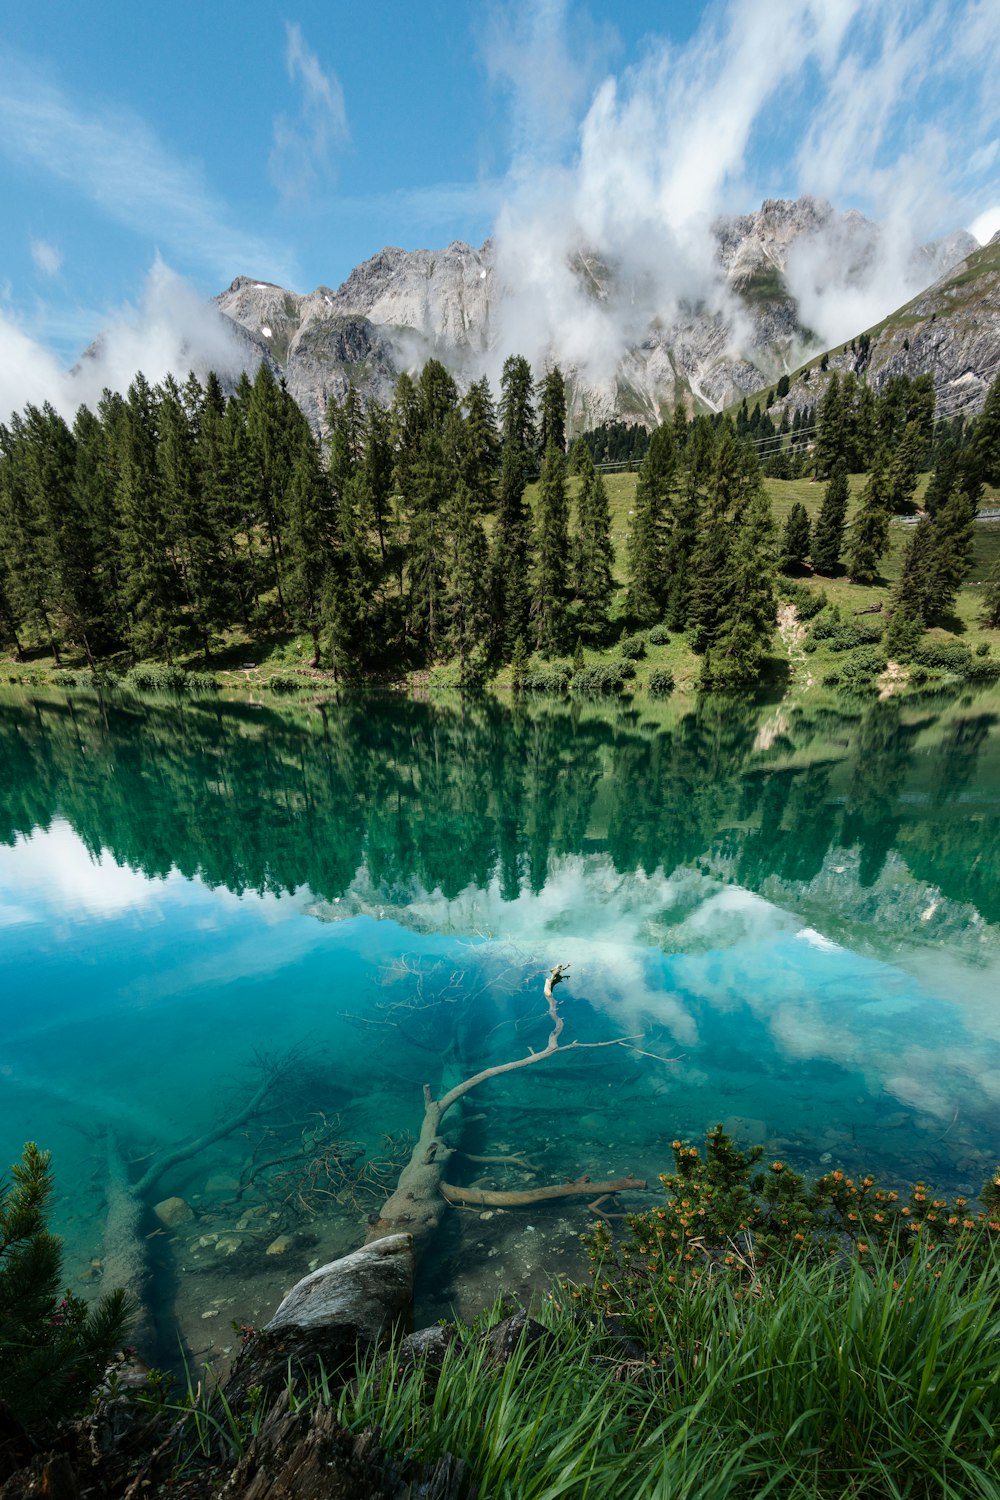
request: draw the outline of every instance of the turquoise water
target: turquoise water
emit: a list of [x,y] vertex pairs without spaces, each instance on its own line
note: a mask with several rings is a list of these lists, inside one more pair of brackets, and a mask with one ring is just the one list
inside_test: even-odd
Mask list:
[[[577,1177],[657,1176],[677,1135],[696,1139],[714,1120],[809,1172],[863,1165],[901,1186],[923,1174],[943,1188],[973,1192],[997,1158],[1000,1096],[1000,753],[991,700],[820,709],[710,702],[653,718],[557,708],[456,710],[400,701],[283,713],[246,705],[117,704],[49,696],[0,702],[0,1160],[13,1161],[28,1137],[52,1150],[68,1280],[81,1291],[100,1287],[109,1129],[141,1174],[150,1155],[207,1131],[246,1102],[266,1069],[292,1056],[262,1115],[165,1174],[155,1195],[184,1197],[196,1217],[172,1229],[147,1220],[162,1340],[209,1357],[230,1345],[229,1319],[255,1321],[308,1266],[357,1245],[419,1126],[422,1088],[545,1045],[543,974],[555,962],[571,965],[563,1000],[567,1039],[620,1044],[568,1054],[485,1086],[471,1106],[462,1145],[471,1155],[524,1155],[512,1164],[455,1162],[456,1178],[518,1188]],[[576,1269],[587,1207],[566,1203],[507,1212],[452,1212],[423,1272],[423,1312],[470,1311],[501,1287],[523,1297],[561,1269]]]

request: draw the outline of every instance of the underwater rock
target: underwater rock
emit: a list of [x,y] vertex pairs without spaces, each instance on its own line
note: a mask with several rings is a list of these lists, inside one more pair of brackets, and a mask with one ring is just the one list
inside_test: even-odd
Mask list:
[[727,1135],[737,1142],[742,1146],[749,1145],[763,1145],[767,1139],[767,1130],[766,1123],[762,1120],[754,1118],[738,1116],[730,1116],[724,1122],[723,1127]]
[[242,1248],[243,1240],[237,1234],[221,1234],[216,1238],[214,1247],[217,1254],[231,1256]]
[[353,1253],[320,1267],[293,1285],[266,1326],[250,1335],[225,1384],[225,1398],[232,1404],[244,1402],[251,1387],[260,1386],[271,1400],[286,1386],[289,1360],[304,1378],[324,1376],[332,1381],[340,1370],[354,1371],[359,1352],[381,1341],[410,1313],[415,1269],[412,1236],[398,1233],[373,1241]]
[[296,1235],[284,1233],[275,1238],[266,1248],[266,1256],[280,1256],[285,1254],[296,1246]]
[[270,1334],[291,1325],[302,1328],[333,1325],[353,1327],[356,1337],[364,1342],[375,1342],[401,1314],[408,1310],[412,1297],[415,1266],[411,1235],[397,1234],[373,1241],[355,1252],[319,1268],[298,1282],[284,1298],[266,1328]]
[[167,1227],[172,1227],[189,1222],[195,1218],[194,1211],[184,1199],[177,1196],[171,1196],[154,1205],[153,1212],[161,1224]]

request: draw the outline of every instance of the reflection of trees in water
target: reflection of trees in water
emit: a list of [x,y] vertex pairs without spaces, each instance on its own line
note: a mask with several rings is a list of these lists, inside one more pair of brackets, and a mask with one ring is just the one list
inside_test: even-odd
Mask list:
[[900,821],[899,796],[912,754],[914,740],[925,724],[904,722],[898,697],[872,703],[862,718],[857,741],[857,754],[854,760],[843,829],[843,842],[847,845],[860,844],[859,880],[863,888],[873,885],[881,872],[888,854],[895,844]]
[[[63,814],[93,853],[108,848],[116,859],[157,877],[175,869],[236,891],[289,891],[305,884],[327,899],[344,894],[364,862],[375,889],[404,897],[414,881],[449,898],[499,877],[503,897],[543,888],[554,855],[605,850],[620,871],[671,869],[706,858],[722,857],[742,884],[755,889],[772,875],[799,882],[814,878],[833,844],[859,845],[862,884],[874,884],[892,847],[900,847],[915,873],[952,895],[991,910],[1000,858],[997,813],[986,801],[967,817],[993,715],[968,713],[950,723],[935,746],[931,711],[918,719],[894,698],[854,712],[789,710],[779,734],[756,739],[767,709],[749,699],[705,697],[668,727],[644,722],[636,710],[583,711],[579,704],[507,707],[492,700],[456,709],[399,699],[280,711],[242,705],[38,700],[0,706],[0,838],[7,842]],[[914,762],[916,735],[932,749]]]

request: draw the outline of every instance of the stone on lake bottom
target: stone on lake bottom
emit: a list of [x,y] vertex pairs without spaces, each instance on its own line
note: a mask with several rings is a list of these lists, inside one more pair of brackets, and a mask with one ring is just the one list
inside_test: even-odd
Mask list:
[[167,1227],[172,1227],[189,1222],[194,1219],[194,1211],[191,1207],[183,1198],[176,1196],[171,1196],[154,1205],[153,1212],[160,1223]]

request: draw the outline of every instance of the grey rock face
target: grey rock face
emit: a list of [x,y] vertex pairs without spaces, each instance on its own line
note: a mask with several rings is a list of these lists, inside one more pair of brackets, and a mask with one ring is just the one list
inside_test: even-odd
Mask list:
[[[795,201],[767,200],[757,212],[719,220],[712,228],[716,245],[715,288],[697,307],[683,307],[666,321],[655,319],[628,344],[614,369],[599,377],[566,359],[556,340],[549,354],[568,377],[570,423],[577,429],[618,416],[651,424],[663,419],[679,398],[690,410],[717,409],[760,389],[796,364],[808,342],[789,283],[791,257],[807,256],[817,276],[829,262],[841,276],[863,275],[878,253],[882,231],[858,213],[837,214],[828,202],[807,197]],[[477,249],[457,240],[441,251],[386,248],[355,269],[337,290],[322,286],[305,296],[240,275],[216,304],[279,370],[314,425],[321,428],[329,400],[341,401],[351,381],[364,396],[387,402],[400,371],[415,371],[431,356],[441,359],[463,386],[513,350],[498,347],[504,302],[515,294],[500,283],[492,241]],[[610,310],[628,308],[637,293],[599,256],[581,249],[569,265],[584,296]],[[930,282],[971,249],[971,238],[961,233],[921,248],[910,270],[910,285]]]

